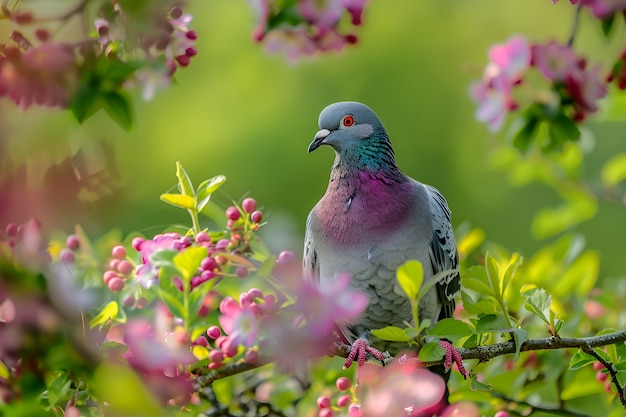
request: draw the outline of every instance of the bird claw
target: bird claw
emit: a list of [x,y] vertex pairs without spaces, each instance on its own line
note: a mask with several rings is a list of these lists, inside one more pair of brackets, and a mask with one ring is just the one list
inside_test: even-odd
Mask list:
[[358,380],[359,373],[365,362],[368,353],[377,359],[384,363],[387,357],[384,353],[370,346],[368,341],[364,338],[360,338],[355,340],[351,347],[350,351],[346,360],[344,364],[344,370],[351,366],[355,359],[357,360],[357,378]]
[[463,364],[461,355],[455,347],[449,342],[444,340],[440,340],[439,345],[446,351],[444,359],[444,367],[447,369],[451,367],[454,362],[464,379],[468,379],[467,378],[469,374],[465,368]]

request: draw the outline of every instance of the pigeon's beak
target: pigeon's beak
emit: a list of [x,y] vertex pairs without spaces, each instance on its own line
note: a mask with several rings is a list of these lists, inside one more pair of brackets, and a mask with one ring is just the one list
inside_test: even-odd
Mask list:
[[308,153],[312,152],[323,144],[324,144],[324,140],[329,136],[331,132],[327,129],[322,129],[316,133],[314,138],[312,142],[310,144],[308,148]]

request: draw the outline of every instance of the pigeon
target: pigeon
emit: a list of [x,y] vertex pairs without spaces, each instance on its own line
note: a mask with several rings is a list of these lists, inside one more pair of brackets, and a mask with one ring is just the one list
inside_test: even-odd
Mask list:
[[[363,365],[367,351],[382,361],[385,351],[392,355],[407,347],[406,343],[386,342],[371,335],[369,331],[390,326],[406,327],[405,322],[413,323],[411,305],[396,281],[396,269],[409,260],[417,260],[422,263],[425,282],[435,274],[442,273],[438,281],[421,300],[418,307],[419,322],[428,319],[433,324],[444,318],[453,317],[455,297],[460,292],[460,279],[458,271],[458,254],[451,224],[451,214],[446,201],[437,189],[408,177],[397,166],[392,146],[385,128],[373,110],[359,102],[339,102],[327,106],[318,117],[319,128],[308,148],[308,154],[324,145],[331,146],[336,154],[326,192],[307,216],[303,260],[304,279],[317,281],[321,287],[327,286],[343,274],[350,275],[352,288],[364,292],[369,298],[368,306],[357,321],[350,323],[336,323],[342,335],[351,346],[345,369],[357,358],[359,367]],[[442,341],[441,345],[446,351],[446,357],[450,358],[454,349],[450,343]]]

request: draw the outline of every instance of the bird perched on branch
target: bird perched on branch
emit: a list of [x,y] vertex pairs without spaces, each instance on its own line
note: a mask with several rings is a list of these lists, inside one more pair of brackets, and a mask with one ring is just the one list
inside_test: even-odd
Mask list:
[[[428,318],[433,324],[444,318],[452,317],[455,305],[454,298],[459,291],[458,256],[450,218],[450,211],[443,196],[434,188],[408,177],[398,168],[387,132],[376,114],[366,105],[356,102],[339,102],[327,106],[319,116],[319,130],[307,149],[309,153],[324,145],[332,147],[336,154],[326,192],[309,214],[306,225],[303,266],[306,279],[319,281],[322,287],[336,279],[339,274],[346,273],[352,277],[351,285],[369,296],[368,306],[358,321],[350,324],[338,323],[339,329],[352,347],[345,366],[349,367],[356,356],[362,364],[367,351],[380,359],[385,349],[393,354],[406,345],[385,342],[371,335],[369,331],[390,326],[406,327],[403,323],[413,321],[410,303],[398,285],[396,279],[396,269],[408,260],[419,260],[423,265],[424,281],[442,271],[447,271],[419,302],[418,315],[420,322]],[[454,349],[450,343],[443,343],[445,350]]]

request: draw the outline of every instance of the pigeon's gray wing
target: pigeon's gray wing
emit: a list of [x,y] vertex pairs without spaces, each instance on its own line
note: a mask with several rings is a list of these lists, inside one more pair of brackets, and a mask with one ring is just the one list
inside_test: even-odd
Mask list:
[[451,223],[451,214],[445,199],[436,188],[427,185],[426,187],[428,192],[432,217],[433,234],[429,254],[433,270],[433,274],[437,274],[446,271],[438,282],[436,286],[442,307],[439,320],[453,316],[455,305],[454,297],[460,292],[460,282],[458,253]]
[[308,215],[306,223],[304,247],[303,260],[303,271],[304,279],[311,281],[319,281],[319,268],[316,249],[312,231],[312,224],[313,210]]

